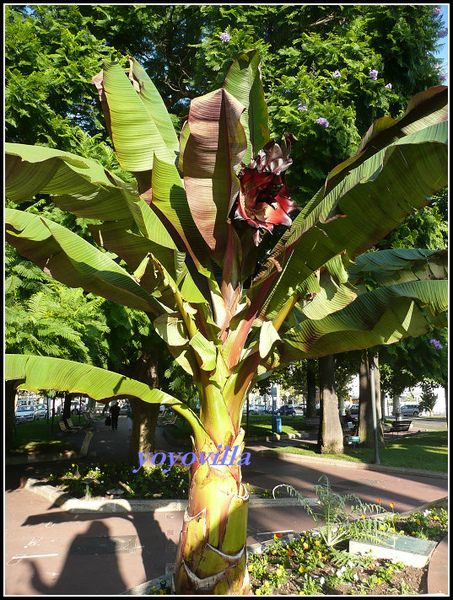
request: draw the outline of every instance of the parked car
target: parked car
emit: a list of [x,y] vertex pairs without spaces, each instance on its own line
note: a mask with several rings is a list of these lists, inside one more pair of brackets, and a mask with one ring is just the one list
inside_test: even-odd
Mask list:
[[290,405],[284,405],[280,407],[280,408],[276,410],[276,414],[278,414],[284,416],[293,415],[293,417],[296,413],[294,406]]
[[420,409],[416,406],[412,406],[404,405],[400,407],[400,410],[401,416],[407,417],[412,416],[414,417],[419,415],[420,413]]
[[36,408],[32,405],[23,405],[17,407],[15,412],[16,422],[20,423],[25,422],[36,421]]
[[47,405],[45,404],[38,404],[36,408],[36,418],[39,419],[43,419],[47,417]]

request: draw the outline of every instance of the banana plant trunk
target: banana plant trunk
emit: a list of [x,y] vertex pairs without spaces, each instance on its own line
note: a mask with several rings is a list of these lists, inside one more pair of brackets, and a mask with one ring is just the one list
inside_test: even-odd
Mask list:
[[196,458],[192,465],[188,507],[185,513],[183,527],[181,532],[172,587],[176,594],[193,595],[197,594],[243,595],[249,592],[246,545],[249,495],[241,479],[241,456],[244,445],[244,431],[241,429],[236,439],[224,448],[220,449],[213,443],[203,448],[193,445],[193,451]]

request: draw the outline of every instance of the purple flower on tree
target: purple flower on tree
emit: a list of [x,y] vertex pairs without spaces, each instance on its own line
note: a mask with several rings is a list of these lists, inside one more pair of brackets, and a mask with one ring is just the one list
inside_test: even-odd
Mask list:
[[435,339],[431,339],[429,343],[434,347],[439,350],[443,348],[443,346],[439,341]]
[[444,82],[445,81],[448,79],[448,76],[444,74],[440,76],[440,80]]
[[341,77],[341,74],[337,69],[332,75],[333,78],[337,78]]
[[298,110],[301,111],[307,111],[307,107],[306,107],[305,103],[300,102],[298,106]]
[[385,85],[385,89],[392,89],[392,85],[393,84],[389,83]]
[[439,38],[443,38],[448,36],[448,28],[445,28],[439,32]]
[[369,78],[374,80],[375,81],[377,80],[378,72],[378,71],[374,69],[372,70],[371,70],[369,74]]
[[437,7],[438,8],[434,8],[431,14],[433,15],[431,16],[438,16],[440,13],[441,15],[442,9]]
[[326,118],[322,117],[321,117],[316,120],[316,121],[321,127],[325,128],[325,129],[329,127],[329,122]]
[[227,31],[224,31],[224,32],[220,34],[220,40],[225,43],[229,42],[232,39]]

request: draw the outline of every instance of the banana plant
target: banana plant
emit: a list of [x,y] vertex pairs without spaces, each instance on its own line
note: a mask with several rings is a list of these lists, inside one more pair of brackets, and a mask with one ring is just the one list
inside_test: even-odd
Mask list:
[[[381,118],[370,127],[356,154],[333,169],[314,198],[301,210],[292,198],[285,171],[292,165],[291,148],[297,141],[290,133],[278,142],[271,135],[260,73],[260,55],[254,50],[239,55],[228,72],[222,88],[193,100],[179,137],[152,81],[134,57],[126,70],[117,62],[105,62],[102,71],[93,78],[106,119],[106,125],[122,168],[133,175],[136,183],[128,183],[88,159],[42,147],[6,143],[6,196],[17,205],[39,194],[48,194],[58,207],[90,222],[93,244],[40,215],[14,209],[6,210],[6,239],[21,253],[61,282],[146,312],[177,362],[192,376],[200,397],[199,415],[172,397],[112,373],[41,357],[6,357],[6,376],[24,387],[60,389],[83,392],[99,400],[128,394],[144,401],[170,404],[190,421],[195,459],[192,465],[188,505],[179,544],[173,584],[177,594],[246,594],[249,590],[246,551],[248,496],[241,473],[244,432],[240,425],[246,393],[258,378],[291,361],[390,343],[446,325],[447,296],[446,255],[427,252],[400,255],[371,252],[375,244],[410,215],[426,205],[435,192],[447,185],[447,88],[439,86],[414,95],[401,119]],[[276,236],[273,250],[264,253],[262,239]]]

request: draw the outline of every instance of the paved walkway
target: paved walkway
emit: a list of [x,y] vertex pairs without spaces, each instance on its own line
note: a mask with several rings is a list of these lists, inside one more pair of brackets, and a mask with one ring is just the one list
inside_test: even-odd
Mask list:
[[[115,595],[172,570],[183,515],[181,511],[162,511],[127,514],[104,513],[78,514],[67,513],[47,500],[19,486],[20,476],[35,476],[43,467],[52,468],[52,464],[40,465],[12,465],[6,468],[5,535],[5,561],[4,594],[12,595]],[[342,493],[353,492],[366,502],[376,502],[379,498],[384,507],[394,503],[396,511],[403,512],[443,498],[448,495],[448,481],[445,477],[416,473],[358,468],[351,463],[303,457],[279,460],[262,453],[273,444],[259,443],[245,449],[251,452],[250,465],[243,467],[244,481],[270,489],[279,483],[290,483],[307,496],[314,496],[313,487],[323,473],[327,475],[333,489]],[[249,507],[248,544],[270,537],[269,532],[302,531],[313,526],[312,518],[300,507]],[[113,431],[100,424],[91,441],[88,456],[101,462],[127,460],[128,435],[125,417],[120,417],[118,430]],[[448,594],[448,546],[446,542],[439,545],[430,565],[429,590],[432,594]],[[169,450],[168,443],[159,428],[156,449]],[[173,452],[184,449],[172,447]],[[79,435],[81,445],[84,436]]]

